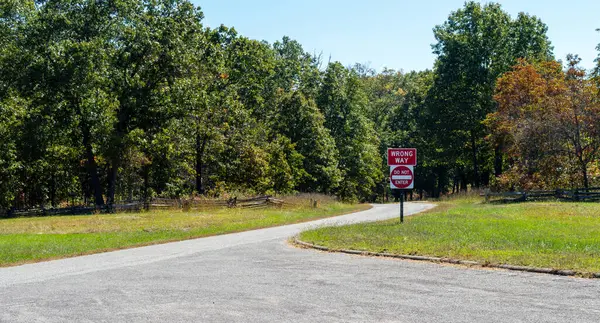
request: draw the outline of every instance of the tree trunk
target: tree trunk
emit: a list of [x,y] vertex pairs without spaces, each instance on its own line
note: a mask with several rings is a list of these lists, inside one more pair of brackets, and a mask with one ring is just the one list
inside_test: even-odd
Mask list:
[[484,171],[481,177],[482,183],[484,187],[488,187],[489,186],[491,174],[490,171]]
[[195,162],[196,180],[196,190],[198,194],[205,194],[205,189],[203,183],[203,170],[204,166],[203,161],[203,157],[206,146],[208,139],[206,135],[202,137],[198,134],[196,136],[196,158]]
[[388,194],[387,181],[385,185],[384,183],[383,201],[383,203],[387,202],[388,200],[387,198]]
[[143,179],[143,193],[144,209],[148,210],[149,208],[149,202],[150,198],[149,193],[149,177],[150,169],[149,165],[144,165],[142,170],[143,174],[142,173]]
[[82,141],[85,151],[85,155],[87,160],[86,165],[90,178],[91,182],[90,184],[94,195],[94,201],[96,206],[104,206],[104,200],[102,194],[102,190],[99,177],[98,175],[97,166],[94,156],[92,147],[90,137],[91,136],[89,127],[87,125],[83,124],[82,128],[83,142]]
[[588,189],[589,187],[589,183],[587,169],[586,165],[585,164],[583,165],[582,166],[583,184],[585,189]]
[[471,139],[472,153],[472,157],[474,176],[474,184],[476,188],[479,188],[480,184],[479,171],[479,167],[477,157],[477,152],[476,139],[474,131],[472,129],[471,134]]
[[437,173],[435,172],[434,171],[432,175],[431,190],[431,196],[435,198],[439,198],[438,183]]
[[56,207],[56,189],[57,191],[56,184],[56,179],[54,174],[53,173],[51,177],[50,192],[50,202],[52,207]]
[[458,180],[457,176],[454,176],[453,179],[453,181],[452,194],[455,194],[457,192],[458,188]]
[[467,192],[467,181],[466,176],[464,172],[465,171],[461,169],[460,176],[460,190],[464,192]]
[[495,154],[494,159],[494,175],[497,177],[501,175],[502,175],[503,169],[502,170],[503,164],[503,155],[501,149],[499,145],[498,144],[495,148],[494,153]]
[[109,176],[108,180],[109,184],[108,190],[107,203],[111,208],[112,209],[114,207],[115,203],[115,196],[117,180],[118,172],[118,159],[116,156],[113,160],[111,164],[112,164],[109,170]]
[[437,170],[437,196],[438,198],[445,193],[446,193],[445,188],[446,188],[447,174],[446,169],[443,167],[439,167]]

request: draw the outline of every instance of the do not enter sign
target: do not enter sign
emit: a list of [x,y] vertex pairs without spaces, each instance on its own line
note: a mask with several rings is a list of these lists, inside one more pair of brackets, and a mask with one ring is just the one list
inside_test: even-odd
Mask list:
[[414,177],[413,166],[390,166],[390,187],[393,189],[414,189]]

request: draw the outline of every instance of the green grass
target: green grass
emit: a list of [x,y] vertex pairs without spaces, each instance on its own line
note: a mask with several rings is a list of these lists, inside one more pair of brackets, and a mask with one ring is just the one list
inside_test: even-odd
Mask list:
[[478,261],[487,264],[506,264],[576,270],[583,272],[600,272],[600,204],[584,203],[530,203],[503,205],[485,204],[472,200],[442,201],[437,208],[423,214],[407,218],[402,226],[397,219],[383,222],[336,227],[326,227],[304,232],[300,236],[300,240],[336,249],[349,249],[400,254],[436,256]]
[[168,211],[78,216],[63,216],[8,219],[0,220],[0,266],[7,266],[118,249],[223,234],[300,222],[367,209],[368,205],[352,205],[329,201],[322,203],[317,209],[303,206],[260,209],[216,209],[194,212]]

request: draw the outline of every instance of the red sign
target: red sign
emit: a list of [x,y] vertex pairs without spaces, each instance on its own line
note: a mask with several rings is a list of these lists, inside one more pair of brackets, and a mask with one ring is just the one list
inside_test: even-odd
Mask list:
[[391,166],[401,165],[410,166],[415,166],[417,163],[417,152],[416,148],[388,148],[388,165]]
[[414,177],[413,166],[390,166],[390,187],[393,189],[410,189],[414,188]]

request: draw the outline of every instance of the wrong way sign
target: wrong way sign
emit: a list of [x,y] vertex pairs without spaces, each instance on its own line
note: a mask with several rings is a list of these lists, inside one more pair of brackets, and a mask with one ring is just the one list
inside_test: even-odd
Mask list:
[[410,166],[417,166],[417,152],[416,148],[388,148],[387,152],[388,158],[387,157],[388,166],[397,166],[401,165]]
[[390,187],[393,189],[414,189],[414,166],[406,166],[402,165],[400,166],[390,166]]

